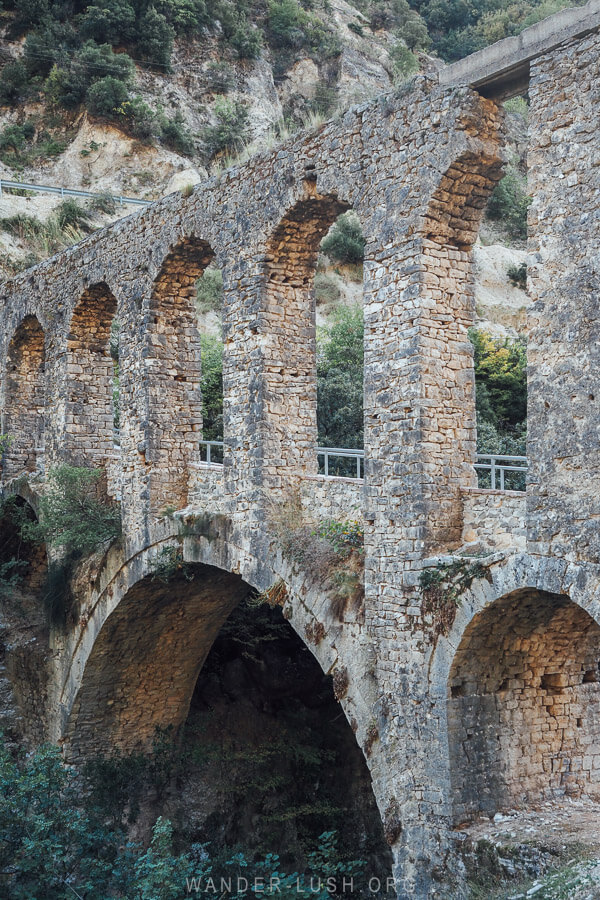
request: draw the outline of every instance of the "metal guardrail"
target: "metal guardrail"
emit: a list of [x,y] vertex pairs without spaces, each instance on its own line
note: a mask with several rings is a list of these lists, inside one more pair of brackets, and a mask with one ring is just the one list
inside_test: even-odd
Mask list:
[[490,483],[489,487],[492,489],[506,490],[506,473],[520,473],[523,477],[517,481],[523,484],[523,487],[510,488],[524,491],[524,482],[528,465],[526,457],[489,454],[477,454],[477,461],[474,466],[478,472],[490,472]]
[[[200,442],[201,451],[201,455],[203,455],[203,461],[209,464],[221,465],[223,461],[224,442],[218,441],[201,440]],[[213,455],[218,458],[213,459]]]
[[[364,450],[354,449],[331,448],[327,447],[319,447],[317,453],[321,469],[321,457],[322,462],[323,474],[327,477],[347,477],[360,478],[364,477]],[[332,475],[330,472],[330,458],[339,459],[350,459],[355,460],[355,470],[352,474],[353,465],[350,469],[350,475],[345,473],[341,476],[338,468],[338,472]]]
[[[317,451],[321,468],[325,477],[341,477],[364,478],[364,450],[320,447]],[[523,456],[513,456],[490,454],[477,454],[475,468],[478,472],[489,473],[491,489],[506,490],[507,473],[519,473],[523,478],[522,482],[523,486],[509,489],[524,490],[524,477],[527,472],[527,458]],[[203,449],[204,461],[208,464],[222,464],[223,448],[223,441],[199,441]],[[335,467],[330,464],[330,458],[355,460],[355,464],[348,468],[348,472],[340,476],[339,472],[332,474],[331,469]],[[214,459],[214,455],[220,455],[221,459]]]
[[75,197],[93,199],[100,199],[109,198],[121,206],[129,204],[146,207],[150,205],[151,201],[117,195],[87,192],[68,188],[11,181],[0,179],[0,197],[3,190],[23,190],[40,193],[47,193],[61,196],[62,197]]

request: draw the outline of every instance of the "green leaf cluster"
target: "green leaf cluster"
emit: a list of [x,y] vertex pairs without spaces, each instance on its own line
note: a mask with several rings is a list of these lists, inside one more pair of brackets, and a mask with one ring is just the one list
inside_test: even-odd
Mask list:
[[[362,306],[349,307],[341,306],[335,311],[332,324],[319,330],[317,348],[317,408],[319,445],[343,448],[361,448],[363,444],[363,382],[364,328]],[[342,468],[338,474],[349,474]],[[337,460],[340,466],[344,465],[341,460]]]
[[46,489],[40,500],[39,521],[24,524],[23,533],[26,538],[44,543],[49,547],[61,550],[64,555],[83,556],[93,552],[119,537],[121,532],[121,519],[119,507],[102,498],[99,483],[103,473],[98,469],[63,465],[49,471]]

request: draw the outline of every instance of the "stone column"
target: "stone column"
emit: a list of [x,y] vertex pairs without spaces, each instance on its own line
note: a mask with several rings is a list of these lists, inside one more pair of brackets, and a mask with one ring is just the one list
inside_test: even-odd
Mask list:
[[600,563],[600,491],[600,441],[598,423],[600,400],[600,315],[597,307],[600,295],[600,153],[597,124],[600,65],[600,37],[595,33],[579,41],[568,43],[531,63],[530,97],[529,191],[533,198],[529,216],[529,289],[532,302],[528,310],[528,438],[529,482],[527,492],[528,550],[533,553]]

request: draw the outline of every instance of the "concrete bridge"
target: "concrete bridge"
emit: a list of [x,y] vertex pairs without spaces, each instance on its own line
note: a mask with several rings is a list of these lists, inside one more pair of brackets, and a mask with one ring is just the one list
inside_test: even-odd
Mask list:
[[[109,494],[120,498],[124,539],[75,575],[76,614],[64,629],[37,630],[17,663],[6,660],[25,738],[59,740],[70,758],[117,747],[128,749],[148,743],[156,726],[183,723],[198,673],[220,627],[249,586],[261,592],[279,586],[288,620],[336,684],[336,694],[367,758],[401,897],[443,896],[454,859],[453,824],[507,807],[561,794],[597,796],[600,786],[600,493],[594,489],[600,470],[598,419],[600,194],[598,127],[600,51],[593,1],[586,9],[594,26],[552,37],[529,58],[530,186],[528,486],[526,496],[477,490],[473,359],[467,331],[475,319],[470,253],[488,197],[502,172],[502,112],[495,102],[470,88],[417,77],[410,87],[348,111],[342,118],[196,186],[189,195],[172,194],[1,286],[2,431],[13,438],[3,458],[3,491],[21,493],[34,507],[49,470],[64,462],[106,468]],[[365,235],[365,480],[327,479],[317,474],[314,273],[319,242],[340,212],[354,208]],[[294,502],[308,519],[361,517],[364,524],[364,607],[340,615],[322,584],[282,549],[276,518]],[[224,462],[210,466],[201,460],[200,346],[193,299],[195,281],[214,259],[224,278]],[[418,584],[422,569],[451,558],[466,545],[484,552],[480,568],[454,605],[443,591],[427,596]],[[150,578],[160,548],[178,546],[196,575],[176,592]],[[116,456],[113,444],[110,327],[119,318],[121,445]]]

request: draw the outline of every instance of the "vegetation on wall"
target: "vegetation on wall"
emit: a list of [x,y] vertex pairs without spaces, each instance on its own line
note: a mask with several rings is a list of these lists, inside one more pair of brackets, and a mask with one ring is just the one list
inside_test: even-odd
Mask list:
[[495,339],[484,332],[473,329],[469,333],[474,349],[474,360],[476,384],[476,399],[478,442],[478,450],[482,452],[515,455],[525,455],[527,415],[526,344],[522,337],[515,341]]

